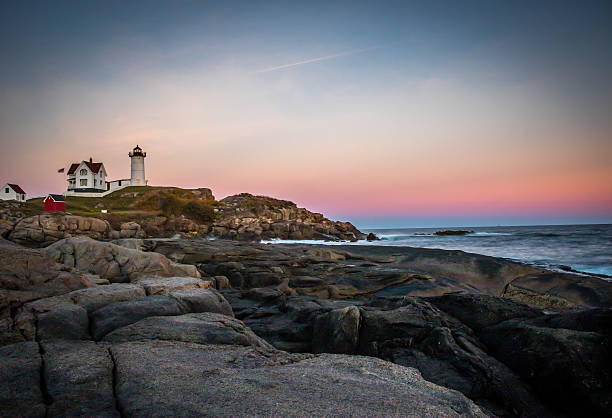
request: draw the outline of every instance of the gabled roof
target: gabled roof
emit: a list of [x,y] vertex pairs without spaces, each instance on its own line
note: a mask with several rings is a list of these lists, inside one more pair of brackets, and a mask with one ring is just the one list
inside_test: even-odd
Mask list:
[[103,165],[103,163],[96,163],[85,161],[85,163],[90,169],[93,173],[99,173],[100,170]]
[[16,193],[21,194],[26,194],[26,193],[19,185],[15,184],[13,184],[7,183],[7,185],[13,189]]
[[75,173],[77,169],[81,164],[82,163],[72,163],[68,171],[69,176],[70,175]]
[[54,201],[59,202],[64,202],[65,200],[64,196],[62,195],[54,194],[50,194],[46,197],[51,197]]
[[97,174],[103,167],[103,163],[99,162],[96,163],[87,161],[83,161],[80,163],[72,163],[69,169],[67,174],[70,175],[74,174],[78,168],[81,164],[85,163],[92,172]]

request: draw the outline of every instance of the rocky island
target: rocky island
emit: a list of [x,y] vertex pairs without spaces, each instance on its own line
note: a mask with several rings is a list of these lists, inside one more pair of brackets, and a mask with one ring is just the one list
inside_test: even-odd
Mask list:
[[55,416],[347,416],[608,416],[612,408],[612,283],[596,277],[547,270],[503,259],[456,251],[402,247],[287,244],[261,244],[260,239],[366,240],[366,235],[349,223],[332,221],[285,201],[243,194],[216,201],[208,189],[146,188],[137,191],[125,189],[103,198],[66,199],[68,213],[41,214],[35,202],[2,204],[0,219],[0,416]]

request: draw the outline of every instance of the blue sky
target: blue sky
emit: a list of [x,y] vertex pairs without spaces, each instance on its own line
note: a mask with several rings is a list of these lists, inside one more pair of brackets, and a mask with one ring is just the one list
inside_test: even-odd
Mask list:
[[148,151],[147,172],[151,184],[212,188],[217,198],[244,191],[292,200],[305,207],[367,226],[492,224],[612,221],[612,79],[609,75],[612,64],[612,2],[529,1],[316,2],[56,1],[52,2],[4,1],[0,6],[0,145],[0,180],[16,182],[32,194],[63,191],[66,179],[55,174],[60,166],[91,157],[104,162],[111,178],[123,178],[128,169],[126,154],[137,142]]

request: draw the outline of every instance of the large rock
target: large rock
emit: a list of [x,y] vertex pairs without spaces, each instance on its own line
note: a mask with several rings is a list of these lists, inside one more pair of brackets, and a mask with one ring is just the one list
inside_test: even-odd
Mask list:
[[549,414],[547,409],[508,367],[489,355],[470,329],[454,318],[442,312],[426,302],[415,298],[402,298],[376,302],[382,307],[361,307],[359,353],[375,356],[399,364],[419,369],[425,378],[433,382],[459,391],[498,414],[516,414],[544,416]]
[[549,310],[561,310],[570,308],[575,309],[581,307],[612,307],[612,283],[601,278],[579,275],[545,271],[519,277],[508,284],[503,293],[503,297],[508,298]]
[[144,340],[156,340],[177,341],[204,344],[224,344],[259,347],[272,349],[271,345],[255,334],[239,320],[217,313],[204,312],[168,317],[160,316],[146,318],[135,323],[112,331],[104,337],[104,341],[117,342],[124,342]]
[[441,310],[458,319],[475,331],[479,331],[483,328],[494,325],[509,319],[518,318],[533,318],[543,316],[542,310],[528,306],[524,304],[501,298],[486,295],[454,294],[445,295],[425,299]]
[[36,322],[36,336],[38,341],[59,339],[72,340],[82,340],[89,339],[89,321],[86,309],[78,305],[66,303],[48,312],[38,314]]
[[75,237],[57,242],[44,249],[45,253],[54,260],[69,267],[74,267],[79,271],[96,274],[111,281],[122,281],[133,280],[145,276],[162,276],[166,277],[179,276],[201,277],[195,266],[181,265],[174,263],[159,253],[143,252],[126,248],[107,242],[101,242],[85,237]]
[[110,303],[139,299],[146,296],[144,288],[138,284],[120,283],[115,283],[107,285],[92,287],[71,292],[68,295],[73,302],[85,308],[88,312],[92,312]]
[[30,245],[38,245],[53,242],[76,235],[84,235],[95,239],[110,238],[111,232],[111,228],[108,222],[97,218],[85,217],[55,213],[45,213],[45,214],[33,216],[21,219],[14,227],[8,236],[10,240],[21,244]]
[[146,233],[144,232],[139,224],[135,222],[125,222],[120,225],[120,229],[119,234],[121,238],[136,238],[140,239],[146,237]]
[[91,329],[92,335],[95,340],[99,340],[112,330],[134,323],[146,317],[155,316],[180,315],[188,312],[177,300],[167,296],[152,296],[141,299],[124,302],[118,302],[110,304],[91,313]]
[[66,293],[76,289],[84,288],[91,285],[87,277],[82,274],[72,272],[48,257],[44,251],[25,248],[0,238],[0,293],[11,306],[16,306],[31,300]]
[[348,301],[319,299],[312,297],[286,297],[279,289],[252,289],[248,292],[232,291],[226,291],[222,293],[231,303],[236,316],[241,319],[258,335],[264,338],[278,349],[295,352],[313,352],[313,325],[316,317],[335,309],[341,309],[360,303],[355,301]]
[[126,343],[113,345],[111,351],[116,364],[116,392],[120,408],[126,416],[139,417],[184,416],[193,417],[205,415],[214,416],[335,416],[485,416],[475,404],[460,394],[425,381],[417,370],[396,365],[372,358],[335,355],[322,355],[315,358],[247,347],[229,346],[210,346],[188,343],[152,341]]
[[119,413],[115,408],[115,402],[113,390],[113,369],[114,365],[107,349],[90,341],[74,342],[57,341],[43,343],[44,355],[44,372],[45,386],[51,401],[47,416],[52,417],[78,416],[119,417]]
[[612,309],[597,308],[586,310],[544,315],[524,321],[523,323],[539,327],[554,328],[560,328],[578,331],[596,332],[605,336],[612,337]]
[[170,292],[169,295],[181,303],[190,312],[210,312],[217,313],[233,317],[234,316],[232,308],[228,302],[220,293],[213,289],[195,288],[197,289],[189,289],[175,290]]
[[0,346],[23,341],[24,337],[15,321],[15,315],[23,304],[33,300],[66,293],[76,289],[85,288],[92,285],[88,277],[80,273],[68,271],[39,250],[24,248],[0,238]]
[[157,277],[147,277],[135,280],[133,283],[140,285],[145,289],[147,295],[163,295],[175,291],[191,289],[205,289],[214,286],[213,282],[194,277],[167,277],[163,278]]
[[354,354],[358,349],[359,341],[360,311],[355,305],[341,309],[337,309],[321,315],[315,318],[313,329],[313,352],[318,353],[324,352],[331,353],[337,353]]
[[45,417],[46,410],[41,389],[41,370],[42,364],[38,344],[33,342],[24,342],[0,347],[0,417]]
[[90,339],[88,314],[110,303],[137,299],[145,297],[144,289],[138,285],[128,284],[112,284],[82,289],[65,294],[29,302],[17,310],[13,323],[14,329],[26,340],[38,340],[61,339]]
[[[577,415],[585,415],[608,416],[612,408],[612,348],[609,335],[609,329],[604,330],[594,329],[600,332],[545,327],[529,324],[530,321],[544,325],[547,319],[522,321],[518,320],[510,320],[481,331],[481,338],[492,354],[518,373],[526,381],[532,385],[535,391],[553,407]],[[559,325],[563,324],[562,318],[558,318]],[[608,312],[608,322],[611,316]]]

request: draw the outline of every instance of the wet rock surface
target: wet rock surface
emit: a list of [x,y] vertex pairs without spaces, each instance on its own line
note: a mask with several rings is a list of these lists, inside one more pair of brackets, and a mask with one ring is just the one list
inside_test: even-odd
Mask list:
[[569,416],[587,412],[590,416],[609,416],[612,388],[610,282],[570,274],[554,273],[500,259],[455,251],[351,246],[264,245],[231,241],[179,240],[123,240],[121,246],[80,237],[60,241],[40,251],[0,241],[0,250],[11,257],[0,260],[1,343],[0,350],[0,416],[142,416],[263,415],[312,416]]

